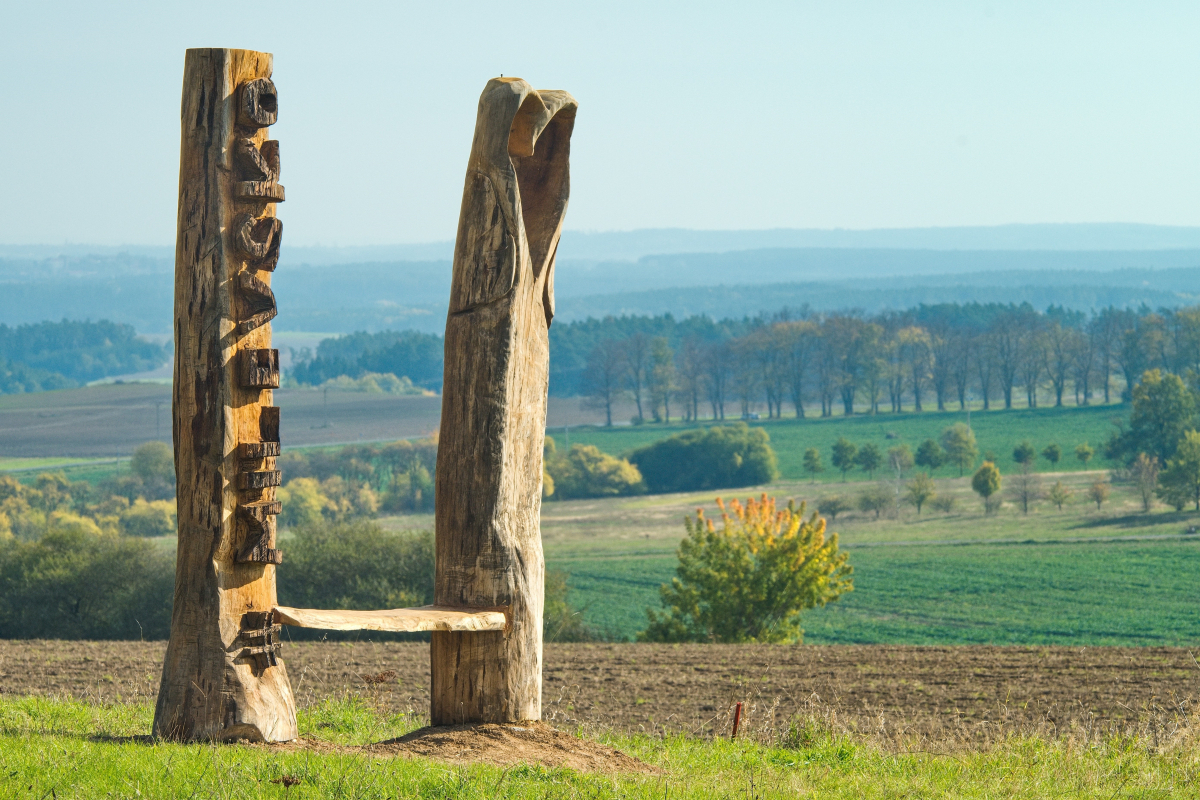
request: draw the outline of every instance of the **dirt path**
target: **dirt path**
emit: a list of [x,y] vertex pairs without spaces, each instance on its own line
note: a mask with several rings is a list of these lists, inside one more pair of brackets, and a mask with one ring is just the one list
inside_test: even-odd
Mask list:
[[[778,729],[797,714],[888,736],[909,732],[934,737],[985,739],[1015,731],[1063,732],[1072,729],[1117,729],[1192,713],[1200,686],[1200,664],[1187,649],[1145,648],[642,645],[638,644],[562,644],[546,646],[544,685],[545,719],[560,727],[609,728],[626,731],[709,733],[728,731],[731,704],[743,700],[748,730]],[[148,701],[156,693],[163,643],[116,642],[0,641],[0,694],[54,694],[109,701]],[[362,697],[382,708],[425,714],[428,702],[428,646],[420,643],[304,643],[287,644],[283,653],[301,706],[348,694]],[[379,685],[370,685],[362,677],[390,672]]]

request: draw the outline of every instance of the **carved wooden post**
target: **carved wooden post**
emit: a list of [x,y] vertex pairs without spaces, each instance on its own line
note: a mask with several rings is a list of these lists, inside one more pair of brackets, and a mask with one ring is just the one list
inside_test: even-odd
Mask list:
[[555,254],[569,193],[569,148],[576,110],[575,99],[563,91],[536,92],[523,79],[491,79],[481,95],[458,227],[446,338],[442,412],[436,480],[436,605],[443,607],[504,609],[508,629],[494,632],[433,632],[431,658],[431,718],[434,725],[540,719],[541,709],[542,618],[544,569],[539,520],[548,378],[548,329],[553,313],[553,273]]
[[279,386],[278,351],[270,349],[270,319],[277,313],[269,279],[278,259],[282,224],[275,216],[275,203],[285,199],[279,176],[279,143],[267,140],[267,127],[276,122],[277,110],[271,55],[246,50],[191,49],[185,59],[175,285],[175,354],[173,417],[178,506],[178,553],[172,625],[154,720],[154,734],[175,739],[289,740],[297,735],[294,701],[285,668],[277,656],[275,565],[282,559],[275,545],[276,488],[281,480],[274,461],[280,450],[278,409],[272,406],[272,388]]

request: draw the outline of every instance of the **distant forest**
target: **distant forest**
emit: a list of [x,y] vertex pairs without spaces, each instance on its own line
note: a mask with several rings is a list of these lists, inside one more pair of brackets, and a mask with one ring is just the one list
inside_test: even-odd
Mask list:
[[[709,317],[627,316],[554,324],[550,330],[550,393],[556,396],[589,396],[602,409],[625,397],[634,401],[644,417],[699,416],[703,404],[715,418],[765,404],[771,416],[781,416],[786,403],[796,414],[935,407],[976,399],[990,405],[1060,403],[1069,396],[1079,403],[1124,398],[1146,369],[1161,368],[1200,379],[1200,308],[1153,309],[1106,309],[1089,314],[1052,306],[1041,312],[1026,304],[926,304],[896,313],[819,313],[806,308],[781,311],[773,315],[715,321]],[[385,332],[323,340],[314,356],[302,353],[292,376],[300,383],[315,385],[343,374],[353,377],[370,372],[391,372],[428,388],[440,389],[442,338],[429,334]]]
[[443,341],[441,336],[413,331],[384,331],[377,333],[359,332],[341,337],[324,339],[319,343],[315,355],[306,349],[294,354],[294,364],[289,377],[300,384],[314,386],[343,375],[356,378],[368,373],[390,373],[398,377],[407,377],[417,386],[440,392],[443,374]]
[[138,337],[133,326],[106,321],[92,322],[76,322],[64,320],[11,327],[0,323],[0,393],[11,394],[75,387],[105,377],[155,369],[167,361],[171,351],[164,346]]

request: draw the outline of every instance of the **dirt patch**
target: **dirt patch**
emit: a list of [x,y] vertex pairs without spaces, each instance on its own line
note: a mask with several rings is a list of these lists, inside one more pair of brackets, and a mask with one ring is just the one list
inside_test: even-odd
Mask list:
[[[1055,734],[1078,728],[1118,731],[1173,716],[1194,714],[1200,690],[1200,663],[1184,648],[953,647],[588,644],[548,644],[544,652],[543,719],[561,730],[729,735],[733,703],[744,702],[742,729],[755,736],[785,730],[796,718],[819,719],[846,728],[893,737],[912,734],[926,737],[983,740],[1018,732]],[[152,701],[156,694],[165,644],[156,642],[0,641],[0,695],[65,695],[101,701]],[[304,707],[332,697],[357,696],[382,711],[427,715],[429,700],[429,648],[421,643],[303,642],[285,644],[282,654],[299,704]]]
[[458,764],[485,763],[504,767],[522,764],[537,764],[551,768],[563,767],[582,772],[632,772],[654,774],[658,772],[655,768],[608,746],[561,731],[539,721],[517,725],[489,724],[422,728],[403,737],[364,748],[369,753],[419,756]]

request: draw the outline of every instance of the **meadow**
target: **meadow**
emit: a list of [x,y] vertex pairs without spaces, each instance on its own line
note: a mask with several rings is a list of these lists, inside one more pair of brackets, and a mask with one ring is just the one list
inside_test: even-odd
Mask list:
[[[1200,642],[1200,618],[1194,614],[1195,587],[1200,580],[1200,536],[1192,532],[1198,515],[1156,506],[1145,514],[1134,487],[1117,483],[1100,511],[1083,494],[1104,471],[1041,475],[1043,490],[1060,479],[1073,494],[1061,511],[1042,499],[1026,515],[1011,500],[988,516],[965,478],[938,479],[938,493],[955,497],[956,510],[944,513],[902,506],[893,514],[846,512],[828,524],[855,567],[855,590],[829,606],[805,613],[806,643],[1193,645]],[[703,506],[709,516],[717,513],[713,495],[675,495],[544,503],[543,532],[548,567],[570,573],[571,602],[595,630],[606,638],[629,640],[646,625],[645,608],[659,608],[658,587],[673,577],[684,516]],[[835,490],[852,494],[862,487],[783,481],[766,487],[723,494],[744,497],[760,492],[815,503]]]
[[[1013,447],[1028,439],[1040,453],[1048,444],[1057,443],[1063,450],[1063,458],[1056,467],[1039,457],[1037,467],[1040,472],[1094,469],[1102,462],[1102,445],[1116,429],[1114,420],[1127,420],[1130,406],[1124,404],[980,410],[977,403],[970,413],[970,425],[975,434],[981,459],[989,451],[996,456],[1002,469],[1011,462]],[[819,448],[826,471],[817,477],[820,482],[842,481],[842,475],[831,466],[831,447],[842,436],[859,446],[873,442],[883,451],[904,443],[914,452],[926,438],[937,439],[948,425],[968,422],[968,413],[956,411],[908,413],[797,418],[751,421],[746,424],[766,429],[778,457],[782,479],[801,480],[809,477],[803,468],[803,453],[809,447]],[[630,451],[667,436],[698,426],[681,422],[621,426],[551,427],[547,430],[559,447],[569,444],[588,444],[614,455],[627,455]],[[1097,453],[1089,467],[1075,460],[1074,448],[1081,443],[1089,443]],[[850,480],[866,480],[870,476],[855,469],[846,477]],[[950,475],[954,468],[944,465],[938,474]]]

